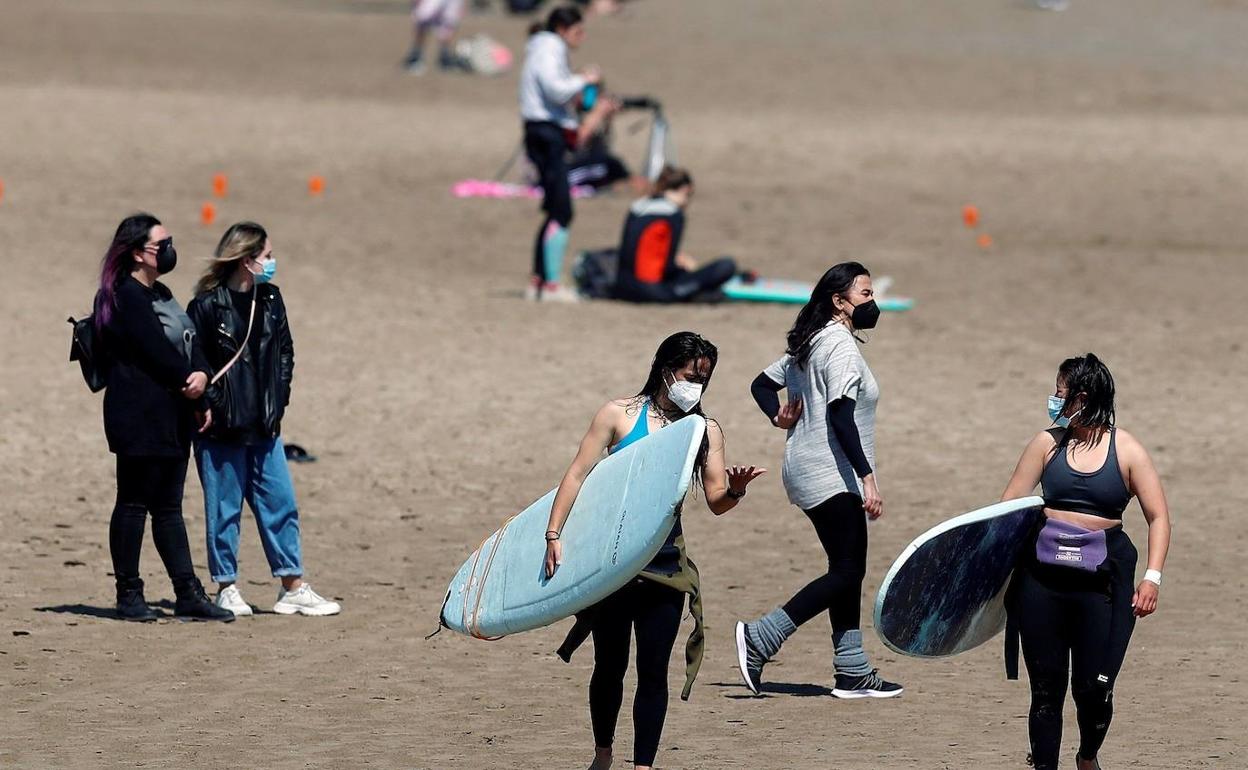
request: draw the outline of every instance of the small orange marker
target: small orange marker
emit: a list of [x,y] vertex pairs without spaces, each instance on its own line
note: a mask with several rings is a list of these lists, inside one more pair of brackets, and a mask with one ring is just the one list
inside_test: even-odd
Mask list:
[[318,175],[314,175],[309,178],[308,183],[308,190],[310,195],[320,195],[324,190],[324,179]]
[[213,193],[216,198],[222,199],[226,197],[228,192],[228,179],[226,175],[222,173],[218,173],[213,176],[212,182],[213,188]]
[[965,226],[972,229],[978,226],[979,220],[979,212],[977,207],[968,203],[962,210],[962,216]]
[[988,233],[982,233],[977,239],[977,243],[980,248],[985,249],[991,248],[993,245],[993,239]]
[[3,180],[0,180],[0,201],[4,200],[3,199],[4,191],[4,187]]
[[208,203],[204,203],[201,209],[201,224],[205,226],[213,224],[215,220],[216,212],[215,205],[209,202]]

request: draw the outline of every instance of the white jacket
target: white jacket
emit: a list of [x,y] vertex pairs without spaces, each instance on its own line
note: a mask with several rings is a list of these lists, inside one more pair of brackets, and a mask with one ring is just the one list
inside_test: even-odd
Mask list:
[[526,46],[525,59],[519,81],[519,102],[521,119],[525,121],[553,122],[567,128],[575,129],[579,123],[574,112],[567,105],[587,84],[585,78],[572,72],[569,66],[567,45],[560,36],[552,32],[542,31],[532,35]]

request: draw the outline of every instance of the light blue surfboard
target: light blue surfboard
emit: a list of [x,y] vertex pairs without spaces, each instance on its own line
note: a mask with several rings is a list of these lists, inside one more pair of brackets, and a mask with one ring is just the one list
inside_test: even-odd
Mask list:
[[[795,304],[805,304],[810,298],[814,284],[794,280],[763,278],[748,281],[737,275],[721,287],[725,297],[735,301],[768,302]],[[915,303],[911,298],[882,296],[875,298],[882,312],[901,312],[911,309]]]
[[1016,563],[1025,548],[1032,545],[1037,523],[1043,518],[1043,499],[1035,496],[995,504],[955,517],[927,531],[910,543],[890,568],[878,592],[874,612],[875,630],[887,647],[904,655],[930,658],[950,656],[969,650],[996,636],[1005,626],[1004,595]]
[[562,531],[563,562],[551,580],[544,577],[545,533],[556,490],[551,491],[493,532],[459,569],[449,586],[441,614],[443,624],[454,631],[482,638],[493,638],[546,626],[597,603],[635,578],[657,553],[673,527],[677,509],[685,497],[706,427],[702,417],[691,414],[600,461],[586,478]]

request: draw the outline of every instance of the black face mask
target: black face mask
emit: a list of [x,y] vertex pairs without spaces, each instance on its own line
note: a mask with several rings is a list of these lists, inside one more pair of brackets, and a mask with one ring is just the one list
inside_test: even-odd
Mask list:
[[875,300],[872,299],[855,307],[850,317],[851,323],[856,330],[866,330],[873,329],[877,323],[881,312]]
[[176,267],[177,259],[177,253],[174,247],[172,238],[171,237],[158,242],[155,258],[157,272],[162,275],[169,273]]

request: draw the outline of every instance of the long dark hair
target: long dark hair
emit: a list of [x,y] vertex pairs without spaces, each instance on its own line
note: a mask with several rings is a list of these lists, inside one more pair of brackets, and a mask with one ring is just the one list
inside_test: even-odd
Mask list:
[[555,33],[583,22],[583,16],[580,10],[574,5],[564,5],[554,8],[548,15],[545,26],[546,31]]
[[812,291],[811,298],[799,312],[793,326],[787,334],[787,351],[803,368],[810,356],[812,338],[831,321],[837,312],[833,304],[833,296],[844,295],[849,291],[857,277],[863,275],[870,276],[869,272],[861,263],[850,261],[834,265],[823,274]]
[[1088,353],[1083,356],[1065,359],[1059,367],[1058,377],[1066,386],[1067,396],[1063,406],[1063,411],[1072,404],[1079,395],[1085,396],[1083,406],[1077,415],[1071,417],[1071,425],[1075,427],[1092,428],[1111,428],[1115,422],[1115,409],[1114,404],[1115,388],[1113,378],[1107,366],[1094,353]]
[[132,272],[134,263],[132,254],[146,245],[151,229],[162,224],[157,218],[147,213],[138,213],[122,220],[101,263],[99,287],[94,304],[94,322],[97,330],[102,330],[111,319],[116,305],[115,294],[120,283]]
[[[690,362],[704,358],[709,361],[709,369],[706,374],[707,380],[702,387],[705,392],[718,361],[718,351],[715,345],[695,332],[683,331],[668,336],[659,346],[654,356],[648,376],[637,396],[655,402],[666,386],[665,374],[679,370]],[[709,452],[709,438],[704,435],[694,466],[694,482],[700,485]],[[700,401],[685,416],[696,414],[711,422],[704,412]]]

